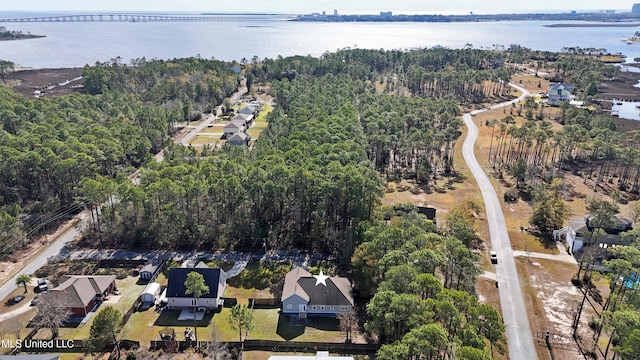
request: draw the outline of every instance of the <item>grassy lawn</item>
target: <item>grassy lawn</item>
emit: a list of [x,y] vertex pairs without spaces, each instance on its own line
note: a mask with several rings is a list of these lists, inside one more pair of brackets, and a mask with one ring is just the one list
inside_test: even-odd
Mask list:
[[338,321],[334,318],[323,317],[309,318],[310,323],[306,326],[291,326],[289,317],[280,314],[278,309],[255,309],[253,312],[253,320],[254,328],[249,334],[249,339],[256,340],[292,341],[309,342],[344,342],[343,333],[339,330]]
[[[35,307],[27,312],[13,317],[12,318],[2,322],[0,322],[0,334],[4,334],[4,340],[14,340],[16,339],[15,335],[19,330],[21,339],[25,337],[32,329],[26,327],[31,317],[35,315],[36,311],[37,311]],[[0,354],[3,354],[7,349],[0,348]]]
[[217,144],[221,145],[227,142],[225,141],[227,140],[221,140],[219,136],[203,135],[197,135],[191,140],[190,144],[193,145]]
[[[249,333],[249,339],[313,341],[320,342],[343,342],[343,336],[335,319],[325,318],[314,319],[310,325],[305,327],[289,326],[289,319],[279,315],[279,309],[254,309],[253,316],[254,329]],[[249,297],[278,297],[285,274],[292,268],[288,262],[276,263],[270,263],[250,262],[242,273],[235,277],[228,280],[228,285],[224,295],[230,298],[236,298],[239,304],[248,304]],[[151,309],[141,312],[135,312],[123,329],[120,337],[124,339],[137,339],[144,345],[153,340],[159,339],[159,332],[166,327],[174,329],[179,340],[184,339],[184,328],[193,326],[193,321],[177,321],[179,311],[164,311],[161,315]],[[215,331],[216,339],[220,341],[237,341],[239,336],[238,332],[231,328],[227,320],[231,309],[227,307],[216,313],[207,314],[203,320],[198,322],[198,336],[200,340],[211,340]],[[230,263],[217,262],[209,264],[230,268]],[[162,274],[157,281],[161,283],[166,282],[166,278]]]
[[67,261],[48,263],[34,272],[34,277],[45,277],[52,282],[54,286],[58,285],[61,277],[69,274],[82,275],[86,274],[96,265],[97,261],[83,260],[79,260],[75,261]]
[[258,138],[262,131],[267,128],[268,124],[266,120],[267,116],[274,109],[270,104],[265,104],[262,111],[258,115],[254,121],[253,126],[247,130],[248,135],[253,139]]
[[[184,331],[186,327],[194,328],[194,324],[193,320],[177,321],[180,311],[175,310],[169,311],[165,310],[160,314],[154,312],[153,308],[140,312],[135,312],[121,331],[120,338],[125,339],[134,339],[140,341],[143,346],[148,346],[150,341],[159,339],[159,332],[168,327],[175,330],[177,340],[184,340]],[[221,313],[212,313],[206,314],[203,320],[197,322],[198,327],[197,331],[199,340],[207,341],[211,339],[215,324],[223,320],[226,325],[226,313],[230,309],[223,309]],[[216,338],[221,341],[232,340],[229,335],[222,337],[219,331]]]
[[[33,286],[27,286],[27,292],[25,293],[24,287],[20,286],[12,291],[7,297],[1,300],[0,307],[0,314],[4,314],[14,310],[23,306],[26,304],[29,304],[36,294]],[[24,298],[19,303],[14,303],[13,300],[16,296],[23,296]]]
[[227,280],[228,286],[243,289],[253,292],[255,290],[267,290],[274,296],[278,297],[285,277],[286,273],[291,270],[291,264],[287,262],[274,263],[272,262],[266,263],[251,261],[247,266],[244,271],[237,276]]
[[[95,316],[107,306],[112,306],[123,314],[133,305],[144,288],[147,284],[137,284],[138,277],[130,276],[124,279],[116,279],[116,285],[120,292],[118,296],[111,295],[110,298],[101,305],[97,313],[86,323],[80,324],[76,327],[68,327],[60,329],[60,337],[64,339],[85,339],[89,336],[89,332]],[[50,331],[45,329],[38,332],[35,337],[41,339],[48,338],[50,335]]]
[[219,138],[224,134],[223,129],[223,127],[207,127],[197,133],[200,134],[206,134],[211,137],[214,138],[217,136]]

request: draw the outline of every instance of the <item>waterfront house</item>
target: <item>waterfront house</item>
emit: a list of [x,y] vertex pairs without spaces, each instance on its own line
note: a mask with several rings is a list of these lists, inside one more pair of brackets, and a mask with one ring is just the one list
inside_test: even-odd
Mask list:
[[[226,288],[226,274],[222,269],[216,268],[210,268],[203,263],[199,263],[196,267],[182,268],[171,268],[169,272],[167,289],[166,294],[168,309],[182,309],[196,307],[207,310],[215,310],[222,306],[223,303],[222,296]],[[186,293],[185,281],[189,272],[196,272],[202,275],[206,284],[209,288],[209,292],[195,299],[192,295]]]
[[310,316],[335,316],[341,312],[347,311],[353,308],[354,304],[351,283],[347,278],[341,277],[331,277],[324,275],[322,271],[317,275],[313,275],[307,271],[300,267],[296,267],[286,274],[282,295],[282,314],[296,316],[303,318]]
[[98,304],[104,300],[107,296],[115,291],[116,287],[115,281],[116,277],[112,275],[90,275],[84,276],[78,275],[64,276],[59,285],[50,291],[59,293],[64,300],[64,304],[69,308],[74,315],[85,316]]
[[563,102],[568,102],[572,101],[576,96],[572,95],[573,85],[558,83],[549,85],[548,93],[548,97],[547,104],[554,106],[559,106]]
[[625,217],[617,215],[613,218],[612,226],[602,230],[606,233],[597,235],[592,232],[596,229],[592,225],[593,215],[585,215],[585,217],[570,220],[567,227],[558,230],[554,230],[553,235],[556,240],[564,239],[571,253],[581,250],[583,247],[593,245],[604,247],[623,245],[629,245],[632,239],[619,237],[620,232],[632,230],[633,226],[632,221]]

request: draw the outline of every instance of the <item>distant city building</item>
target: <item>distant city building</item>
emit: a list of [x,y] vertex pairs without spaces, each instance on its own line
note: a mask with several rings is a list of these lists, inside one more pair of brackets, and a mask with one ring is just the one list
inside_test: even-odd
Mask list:
[[615,14],[615,10],[605,10],[605,14],[609,14],[610,15]]
[[338,15],[338,10],[336,9],[334,9],[333,14],[333,16],[338,16],[339,14]]
[[386,12],[380,12],[380,17],[387,18],[391,18],[392,16],[392,11],[388,11]]
[[637,3],[633,5],[631,13],[636,14],[640,15],[640,3]]

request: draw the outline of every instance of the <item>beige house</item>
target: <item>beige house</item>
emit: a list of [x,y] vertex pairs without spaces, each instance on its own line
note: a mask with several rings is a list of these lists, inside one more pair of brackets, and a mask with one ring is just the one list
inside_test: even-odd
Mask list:
[[353,308],[354,304],[351,283],[347,278],[341,277],[331,277],[324,275],[322,271],[317,275],[313,275],[307,271],[300,267],[296,267],[286,274],[282,295],[282,312],[286,315],[293,315],[303,318],[310,316],[335,316],[341,312],[347,311]]

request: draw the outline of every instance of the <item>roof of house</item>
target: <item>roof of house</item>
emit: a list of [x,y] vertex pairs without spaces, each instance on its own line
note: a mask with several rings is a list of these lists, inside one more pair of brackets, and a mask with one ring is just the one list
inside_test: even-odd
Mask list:
[[318,351],[315,356],[310,356],[288,355],[282,356],[278,355],[269,357],[269,360],[320,360],[324,359],[335,360],[353,360],[353,357],[349,357],[339,356],[337,357],[333,356],[329,356],[329,352],[325,351]]
[[209,267],[204,261],[200,261],[193,267],[198,268],[209,268]]
[[145,272],[155,273],[159,266],[159,264],[153,262],[149,262],[143,266],[140,270],[140,273]]
[[549,86],[548,93],[550,95],[570,94],[573,89],[573,85],[566,84],[560,83],[556,83],[558,84],[552,84]]
[[341,277],[328,277],[324,283],[320,283],[317,278],[307,271],[300,267],[296,267],[286,274],[282,295],[282,299],[286,299],[293,295],[296,295],[307,301],[309,305],[344,305],[353,306],[354,302],[351,290],[351,283],[347,278]]
[[59,354],[25,354],[23,355],[0,355],[0,360],[57,360],[59,359],[61,355]]
[[200,274],[204,277],[205,284],[209,287],[209,293],[201,295],[201,298],[215,298],[223,294],[218,294],[218,285],[221,280],[226,281],[226,274],[220,268],[196,267],[194,268],[171,268],[169,271],[168,283],[166,295],[168,297],[193,297],[190,295],[186,294],[185,281],[187,278],[187,274],[191,272],[196,272]]
[[571,227],[576,233],[580,233],[588,231],[588,228],[585,219],[581,218],[576,218],[578,219],[573,219],[568,222]]
[[93,275],[85,276],[74,275],[63,277],[59,286],[51,290],[54,291],[59,291],[63,293],[65,297],[65,302],[68,307],[85,307],[98,295],[102,294],[115,282],[116,276],[110,275]]
[[246,142],[249,137],[246,133],[240,132],[239,132],[235,134],[228,139],[226,140],[229,142],[238,142],[238,143],[242,142]]
[[152,283],[147,284],[142,293],[143,294],[149,294],[156,295],[156,294],[160,288],[161,287],[159,283],[155,282],[150,282]]
[[231,121],[238,120],[248,121],[252,119],[253,119],[253,114],[238,113],[238,114],[234,116],[231,120]]
[[237,120],[233,120],[224,126],[224,130],[235,129],[241,129],[245,126],[246,122],[245,120],[241,119],[235,119]]
[[239,110],[239,113],[244,114],[253,115],[257,109],[258,108],[257,105],[251,104],[244,107]]

